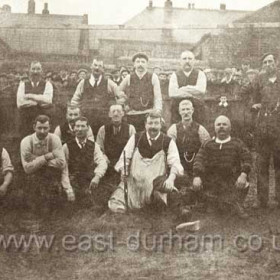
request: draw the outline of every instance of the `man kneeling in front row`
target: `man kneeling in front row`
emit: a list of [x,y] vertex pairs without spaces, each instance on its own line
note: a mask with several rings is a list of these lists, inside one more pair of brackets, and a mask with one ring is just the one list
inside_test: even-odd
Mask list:
[[[119,212],[123,213],[129,209],[140,209],[145,207],[154,208],[160,210],[169,205],[169,198],[172,193],[177,193],[178,191],[174,185],[174,181],[178,175],[183,175],[183,168],[180,162],[179,154],[175,142],[169,137],[161,132],[162,122],[161,115],[157,112],[153,111],[146,116],[145,127],[145,131],[137,133],[130,138],[124,149],[126,156],[126,170],[128,170],[127,178],[128,192],[127,202],[125,201],[124,192],[124,182],[121,182],[117,190],[114,192],[109,201],[109,208],[114,212]],[[115,169],[125,177],[124,153],[123,152],[115,167]],[[176,213],[181,215],[183,204],[179,203],[176,207]],[[157,184],[154,182],[163,177],[163,184]],[[177,199],[181,200],[181,197]]]
[[251,169],[251,154],[247,148],[241,140],[230,136],[231,126],[230,120],[224,116],[219,116],[215,121],[215,139],[210,140],[203,144],[195,158],[193,169],[193,173],[194,177],[193,182],[193,190],[198,191],[203,190],[206,200],[216,206],[227,207],[231,208],[240,218],[248,218],[248,214],[244,211],[243,204],[249,189],[248,176]]
[[[49,215],[59,203],[61,192],[61,178],[62,170],[65,165],[65,158],[62,149],[61,141],[56,135],[49,133],[50,129],[50,120],[48,116],[44,115],[40,115],[36,118],[33,126],[35,133],[25,137],[21,142],[20,148],[22,165],[26,176],[26,183],[24,192],[29,214]],[[68,189],[66,189],[68,195]]]
[[75,120],[74,130],[76,137],[63,145],[63,149],[67,164],[62,175],[62,185],[67,189],[73,189],[75,198],[79,206],[91,206],[97,202],[107,204],[108,199],[108,195],[104,194],[102,187],[98,188],[101,179],[104,175],[107,169],[107,162],[98,144],[87,138],[89,126],[87,118],[81,117]]

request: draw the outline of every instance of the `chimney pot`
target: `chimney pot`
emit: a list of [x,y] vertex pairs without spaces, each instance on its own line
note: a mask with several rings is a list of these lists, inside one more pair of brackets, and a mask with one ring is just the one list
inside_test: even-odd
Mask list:
[[28,14],[35,14],[35,1],[33,0],[29,0],[28,5]]
[[188,9],[191,9],[191,3],[188,3]]
[[44,8],[42,12],[42,14],[47,15],[49,14],[48,5],[48,3],[44,3]]
[[193,2],[191,5],[192,10],[193,9],[195,9],[195,4]]
[[152,9],[153,7],[153,0],[149,0],[149,2],[148,9]]
[[222,3],[220,5],[220,10],[226,10],[226,4]]
[[88,24],[88,14],[84,14],[83,17],[82,24]]
[[173,4],[171,0],[166,0],[165,4],[165,8],[172,8]]

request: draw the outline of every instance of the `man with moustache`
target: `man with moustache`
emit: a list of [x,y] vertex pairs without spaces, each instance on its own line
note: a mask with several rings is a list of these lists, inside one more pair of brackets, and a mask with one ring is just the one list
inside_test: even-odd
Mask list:
[[90,77],[85,79],[81,80],[77,87],[75,92],[71,100],[71,105],[77,106],[81,107],[82,111],[89,121],[89,124],[92,130],[95,137],[99,129],[105,122],[109,121],[107,113],[109,109],[110,105],[115,104],[119,96],[119,90],[117,85],[111,80],[104,77],[104,67],[102,59],[94,58],[91,67],[92,72]]
[[134,70],[130,75],[129,73],[119,86],[120,90],[126,94],[127,98],[127,106],[128,110],[127,115],[127,122],[133,124],[137,132],[144,130],[145,126],[145,115],[153,110],[162,111],[162,98],[161,94],[160,83],[157,75],[154,72],[153,74],[148,72],[148,56],[144,53],[138,53],[133,56],[132,60],[134,64]]
[[[76,120],[81,116],[80,108],[75,106],[68,105],[67,107],[66,120],[63,124],[56,127],[54,133],[56,135],[61,139],[62,144],[63,144],[75,138],[75,133],[74,129],[75,121]],[[94,138],[91,127],[89,127],[87,135],[88,139],[94,141]]]
[[277,71],[278,62],[274,54],[270,53],[265,53],[262,58],[262,70],[250,84],[249,91],[252,95],[254,100],[253,110],[258,111],[258,116],[256,122],[256,140],[257,162],[257,192],[258,200],[255,206],[257,208],[265,208],[268,206],[269,194],[269,174],[270,158],[273,157],[275,176],[275,197],[279,208],[280,206],[280,77],[278,69]]
[[180,116],[178,113],[178,106],[181,100],[186,99],[190,99],[192,102],[195,109],[194,120],[202,124],[204,120],[204,104],[201,100],[205,95],[206,91],[206,87],[207,81],[205,74],[200,70],[194,68],[195,62],[195,56],[191,51],[187,50],[181,54],[180,63],[180,69],[172,74],[170,78],[169,85],[169,96],[172,100],[172,106],[171,110],[172,114],[172,118],[171,122],[176,123],[180,120]]
[[67,164],[63,171],[62,178],[62,184],[65,189],[73,189],[77,204],[77,206],[92,206],[92,202],[100,204],[107,205],[107,202],[111,193],[106,195],[106,189],[99,185],[101,179],[105,174],[107,167],[106,159],[101,150],[98,144],[94,142],[87,137],[89,128],[88,121],[85,117],[79,117],[74,124],[75,138],[63,145],[63,149]]
[[[122,181],[109,200],[109,207],[111,211],[121,213],[125,212],[129,209],[140,209],[148,206],[157,208],[158,206],[167,205],[167,193],[179,191],[174,187],[174,181],[179,174],[183,175],[183,168],[181,164],[177,148],[175,143],[172,139],[161,132],[162,125],[162,121],[160,113],[156,111],[152,111],[146,116],[145,127],[145,131],[137,133],[130,138],[124,149],[126,156],[125,165],[124,162],[124,153],[122,153],[120,158],[115,167],[116,171],[120,172],[123,179],[126,178],[128,189],[128,198],[126,203],[124,196],[124,182]],[[153,185],[155,178],[165,176],[164,184],[160,190],[155,190]],[[127,169],[127,174],[124,173]]]
[[193,164],[195,157],[203,143],[211,139],[209,134],[207,130],[201,125],[194,121],[193,121],[192,117],[194,112],[193,103],[189,100],[182,100],[179,105],[179,112],[181,117],[181,121],[176,124],[174,124],[168,129],[167,135],[175,141],[178,148],[181,163],[184,169],[184,176],[180,176],[176,178],[175,184],[179,191],[185,194],[187,204],[194,204],[198,201],[202,202],[201,193],[198,192],[194,193],[191,189],[193,177]]
[[[63,168],[65,167],[65,158],[62,149],[61,141],[56,135],[49,133],[50,129],[50,120],[48,116],[44,115],[38,115],[35,120],[33,127],[35,132],[22,140],[20,146],[21,160],[26,178],[26,182],[24,188],[25,198],[29,211],[34,214],[41,214],[48,213],[56,207],[55,203],[58,201],[60,194],[61,186],[60,182]],[[71,187],[66,187],[65,190],[69,201],[73,199]]]
[[20,132],[22,137],[32,133],[33,130],[31,125],[36,117],[41,114],[46,114],[50,116],[51,112],[50,111],[53,99],[53,87],[51,82],[42,80],[42,67],[41,63],[37,61],[32,61],[29,72],[29,80],[25,82],[20,82],[17,93],[17,106],[20,111]]
[[193,171],[193,191],[203,191],[207,200],[215,199],[215,206],[221,207],[230,206],[235,213],[241,218],[244,219],[249,218],[243,207],[243,204],[249,189],[248,176],[251,169],[251,163],[252,161],[250,152],[241,140],[230,136],[231,128],[230,120],[224,116],[219,116],[215,121],[215,131],[216,137],[203,144],[194,160]]
[[101,127],[98,132],[96,141],[99,145],[101,149],[104,153],[108,160],[109,165],[106,173],[105,178],[109,183],[117,185],[119,182],[119,175],[114,169],[115,165],[119,159],[122,152],[130,137],[136,133],[134,126],[123,121],[124,114],[124,110],[120,104],[111,105],[109,112],[109,115],[111,122]]

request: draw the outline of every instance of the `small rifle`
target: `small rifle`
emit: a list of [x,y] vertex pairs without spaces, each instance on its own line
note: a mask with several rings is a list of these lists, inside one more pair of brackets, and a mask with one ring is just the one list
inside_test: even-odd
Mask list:
[[127,211],[128,211],[129,208],[128,203],[128,190],[127,177],[127,173],[126,158],[126,153],[124,150],[123,154],[124,164],[124,179],[123,177],[124,185],[124,198]]

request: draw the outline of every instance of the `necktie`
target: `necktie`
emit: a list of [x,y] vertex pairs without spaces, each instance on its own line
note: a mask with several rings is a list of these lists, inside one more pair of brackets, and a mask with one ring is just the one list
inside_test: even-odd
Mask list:
[[96,78],[94,84],[93,88],[96,88],[97,86],[98,80]]
[[154,138],[150,138],[151,146],[152,147],[155,145],[156,141]]

